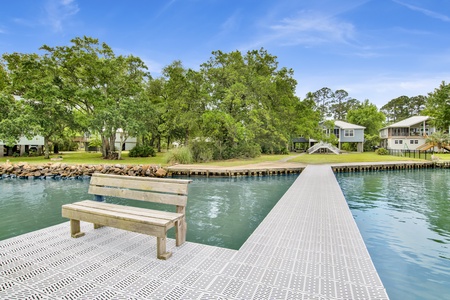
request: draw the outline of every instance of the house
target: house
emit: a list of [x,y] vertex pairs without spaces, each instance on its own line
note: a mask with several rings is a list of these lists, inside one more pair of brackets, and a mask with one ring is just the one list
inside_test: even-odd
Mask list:
[[432,117],[426,116],[414,116],[380,129],[381,147],[386,149],[401,150],[413,150],[422,149],[426,142],[427,136],[432,134],[436,131],[430,122]]
[[15,154],[22,156],[27,153],[31,150],[41,153],[43,150],[44,142],[44,138],[41,136],[36,136],[31,139],[27,139],[26,137],[21,137],[16,145],[10,147],[5,145],[3,141],[0,140],[0,157],[7,156],[11,156]]
[[334,128],[332,133],[330,130],[326,129],[328,135],[329,134],[333,133],[338,140],[338,148],[341,149],[343,143],[357,143],[357,152],[363,152],[364,138],[364,133],[365,127],[337,120],[338,121],[334,121]]

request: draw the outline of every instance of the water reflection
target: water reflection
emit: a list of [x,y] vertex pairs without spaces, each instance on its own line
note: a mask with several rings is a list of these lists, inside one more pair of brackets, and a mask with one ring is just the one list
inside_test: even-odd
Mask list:
[[386,287],[391,299],[439,299],[450,298],[450,263],[449,259],[450,245],[450,170],[405,170],[399,171],[366,173],[340,174],[337,177],[383,282]]
[[[222,178],[195,178],[189,186],[189,196],[186,214],[188,223],[187,240],[189,241],[235,249],[239,248],[296,179],[297,175],[285,176]],[[74,202],[85,199],[94,199],[87,193],[89,180],[38,180],[4,179],[0,181],[0,210],[2,214],[0,221],[0,240],[67,221],[61,217],[61,206],[66,203]],[[110,198],[106,202],[175,211],[173,206]],[[174,237],[173,229],[168,237]]]

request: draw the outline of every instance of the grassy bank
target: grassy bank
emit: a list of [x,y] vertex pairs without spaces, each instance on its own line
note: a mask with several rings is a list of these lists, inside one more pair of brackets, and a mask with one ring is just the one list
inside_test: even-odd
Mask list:
[[[419,159],[385,155],[384,156],[378,155],[373,152],[366,152],[364,153],[351,153],[338,155],[332,154],[304,154],[292,153],[288,155],[265,155],[252,159],[235,159],[231,160],[210,162],[201,164],[202,165],[229,167],[270,162],[282,161],[295,163],[310,164],[348,163],[359,162],[380,162],[403,161],[422,161]],[[102,158],[100,153],[90,153],[79,151],[81,152],[66,152],[55,155],[51,155],[51,158],[55,158],[62,157],[62,162],[69,164],[131,164],[129,165],[148,164],[166,166],[165,157],[165,153],[157,153],[157,157],[139,158],[128,157],[128,152],[123,152],[123,160],[106,160]],[[0,163],[4,163],[7,159],[12,163],[23,162],[27,162],[31,164],[41,164],[49,162],[57,162],[40,157],[0,157]],[[450,154],[436,154],[442,160],[450,160]]]
[[[164,165],[165,163],[164,153],[157,153],[156,157],[139,158],[133,157],[129,157],[127,151],[122,152],[123,158],[122,160],[106,160],[102,158],[101,153],[90,153],[82,151],[78,152],[64,152],[57,155],[51,155],[50,158],[62,158],[61,162],[69,164],[136,164],[134,165],[143,164]],[[45,159],[42,155],[37,157],[0,157],[0,163],[4,163],[7,159],[12,163],[23,162],[27,162],[31,164],[41,164],[51,162],[57,162],[49,159]]]

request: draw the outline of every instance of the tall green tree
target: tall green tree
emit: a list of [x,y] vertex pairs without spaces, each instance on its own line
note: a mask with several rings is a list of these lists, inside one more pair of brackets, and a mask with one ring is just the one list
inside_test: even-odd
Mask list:
[[[213,126],[204,130],[209,134],[213,132],[218,133],[213,141],[230,151],[223,157],[239,155],[245,152],[257,153],[259,150],[268,153],[276,153],[287,151],[296,115],[296,110],[299,100],[295,95],[296,82],[293,78],[293,70],[285,68],[279,68],[276,56],[271,55],[264,49],[249,51],[245,55],[238,51],[227,53],[215,51],[209,61],[201,65],[201,71],[205,80],[206,90],[210,100],[207,104],[203,126]],[[221,130],[216,130],[214,124],[220,124],[224,123]]]
[[191,136],[196,136],[199,130],[199,120],[205,109],[206,105],[206,94],[204,89],[203,78],[200,73],[191,69],[185,69],[180,61],[175,61],[170,65],[166,66],[163,70],[164,82],[163,90],[165,109],[162,116],[165,120],[166,126],[165,130],[168,138],[168,144],[172,137],[181,141],[188,146]]
[[381,111],[386,115],[387,121],[388,123],[392,123],[400,121],[408,118],[412,116],[416,116],[420,115],[425,106],[426,100],[425,96],[421,95],[410,97],[404,95],[391,100],[388,103],[381,107]]
[[132,114],[125,112],[130,107],[140,107],[131,105],[134,101],[139,101],[138,97],[141,93],[145,79],[148,75],[145,64],[137,57],[131,56],[116,56],[111,48],[105,43],[100,44],[98,40],[90,37],[78,37],[71,40],[71,46],[64,46],[50,47],[45,45],[42,47],[54,61],[58,62],[60,75],[64,84],[64,93],[68,100],[68,105],[82,112],[78,117],[78,123],[93,133],[99,133],[102,140],[102,151],[103,157],[116,158],[114,146],[118,129],[122,128],[123,132],[128,132],[126,125],[134,123],[126,116],[139,115],[139,110]]
[[378,145],[379,141],[379,131],[382,127],[385,121],[385,116],[383,112],[379,111],[376,105],[372,104],[369,100],[366,100],[363,102],[354,109],[349,111],[347,117],[347,121],[351,123],[366,127],[364,132],[365,138],[365,142],[364,146],[366,150],[370,150],[372,146]]
[[447,84],[443,81],[438,88],[437,88],[432,92],[428,94],[428,98],[426,104],[423,114],[428,115],[434,118],[433,121],[436,127],[441,130],[450,132],[450,84]]
[[[72,121],[72,115],[70,109],[66,104],[63,91],[61,90],[62,80],[59,74],[57,65],[53,59],[46,55],[12,53],[3,55],[3,57],[7,63],[10,74],[11,82],[11,93],[16,96],[20,97],[21,101],[29,107],[28,109],[33,111],[32,116],[29,116],[29,123],[33,125],[32,133],[43,136],[44,140],[45,158],[49,158],[49,152],[50,142],[59,138],[63,132],[65,127]],[[28,136],[31,132],[28,129]]]

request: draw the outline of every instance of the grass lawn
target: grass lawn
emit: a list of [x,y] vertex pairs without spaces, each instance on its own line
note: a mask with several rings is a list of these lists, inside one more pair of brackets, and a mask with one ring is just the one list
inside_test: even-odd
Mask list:
[[[199,164],[209,166],[231,167],[252,164],[268,162],[285,161],[296,163],[313,164],[345,163],[358,162],[378,162],[401,161],[406,161],[410,160],[421,161],[418,159],[386,155],[378,155],[373,152],[367,152],[363,153],[351,153],[338,155],[332,154],[303,154],[293,153],[286,155],[265,155],[252,159],[235,159],[223,161],[217,161]],[[167,166],[165,159],[165,153],[157,153],[157,157],[139,158],[128,157],[128,151],[122,152],[123,160],[103,160],[100,152],[94,153],[89,153],[82,151],[78,152],[64,152],[57,155],[51,155],[51,158],[56,158],[60,156],[64,159],[61,162],[69,164],[114,164],[135,165],[139,164],[148,165],[156,165]],[[11,163],[26,162],[33,164],[41,164],[49,162],[59,162],[45,159],[41,156],[37,157],[0,157],[0,163],[4,163],[8,159]],[[442,160],[450,160],[450,154],[436,154]]]
[[341,163],[364,162],[380,162],[403,161],[425,161],[422,159],[416,159],[407,157],[403,157],[387,155],[378,155],[374,152],[366,152],[362,153],[346,153],[338,155],[332,154],[306,154],[300,155],[288,161],[293,162],[309,164]]
[[438,154],[433,154],[441,160],[450,161],[450,153],[436,153]]
[[[70,164],[132,164],[136,165],[140,164],[147,165],[166,165],[165,160],[165,153],[157,153],[156,157],[152,157],[142,158],[128,157],[128,151],[122,151],[123,160],[106,160],[102,158],[100,152],[94,153],[90,153],[82,151],[78,151],[76,152],[63,152],[57,155],[50,155],[51,158],[56,158],[60,156],[64,159],[59,162]],[[31,164],[41,164],[49,162],[57,162],[59,161],[53,161],[46,159],[42,156],[34,157],[0,157],[0,163],[4,163],[7,159],[12,163],[23,162],[27,162]]]

